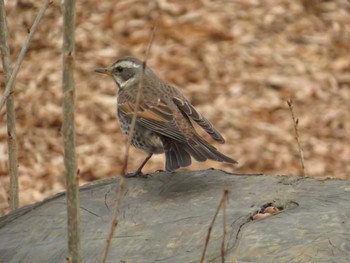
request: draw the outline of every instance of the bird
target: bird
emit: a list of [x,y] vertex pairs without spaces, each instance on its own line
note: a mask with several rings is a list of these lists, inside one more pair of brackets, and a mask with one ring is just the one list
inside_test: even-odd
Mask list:
[[[96,68],[95,72],[111,76],[118,88],[117,103],[117,115],[121,130],[127,137],[130,133],[130,128],[133,115],[137,114],[136,122],[131,143],[134,147],[144,150],[148,155],[137,170],[135,172],[126,174],[128,177],[143,176],[142,170],[145,165],[153,154],[160,154],[165,153],[165,171],[170,172],[182,167],[186,167],[191,165],[191,157],[200,162],[203,162],[209,159],[215,161],[235,164],[238,162],[220,152],[212,145],[199,135],[194,126],[195,122],[217,142],[222,144],[226,142],[223,137],[214,127],[209,120],[202,116],[177,88],[161,80],[146,63],[132,56],[126,56],[120,58],[109,66]],[[137,97],[139,88],[141,88],[139,96],[139,103],[137,106]]]

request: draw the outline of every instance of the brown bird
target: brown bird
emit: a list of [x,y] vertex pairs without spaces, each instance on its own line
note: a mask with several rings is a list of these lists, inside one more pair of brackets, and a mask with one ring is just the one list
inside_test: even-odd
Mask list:
[[[143,62],[133,57],[122,57],[107,68],[97,68],[95,71],[99,73],[110,75],[116,83],[119,88],[117,100],[117,114],[122,132],[128,136],[133,115],[137,109],[137,119],[135,129],[132,140],[132,145],[147,152],[147,157],[135,173],[128,174],[128,176],[135,176],[142,175],[141,170],[153,154],[165,153],[166,159],[166,163],[165,167],[166,171],[172,171],[180,167],[185,167],[191,165],[191,156],[198,161],[202,162],[209,159],[221,162],[236,163],[236,161],[221,153],[217,149],[202,138],[196,131],[191,121],[195,122],[200,126],[216,141],[220,143],[225,143],[224,139],[208,120],[199,114],[191,104],[178,89],[164,82],[156,76],[150,68],[146,66],[142,74]],[[136,108],[136,97],[141,81],[142,75],[144,73],[140,97],[140,104]]]

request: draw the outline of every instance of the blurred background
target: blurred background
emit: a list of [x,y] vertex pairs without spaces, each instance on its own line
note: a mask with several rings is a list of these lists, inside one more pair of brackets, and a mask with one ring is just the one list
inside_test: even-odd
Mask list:
[[[95,67],[109,65],[121,56],[132,55],[143,60],[154,21],[158,21],[157,31],[148,62],[158,76],[180,88],[198,110],[216,126],[226,139],[226,145],[215,145],[222,152],[239,161],[238,166],[213,162],[195,163],[188,170],[206,169],[213,167],[236,173],[261,173],[279,175],[302,175],[302,171],[291,115],[286,102],[291,96],[294,101],[294,110],[299,122],[298,126],[308,176],[320,178],[331,177],[350,179],[350,7],[348,0],[323,1],[319,0],[241,0],[221,1],[199,0],[183,2],[166,0],[152,1],[106,1],[78,0],[77,5],[76,44],[76,125],[77,155],[81,184],[94,180],[119,175],[125,147],[125,139],[121,134],[115,114],[117,88],[110,78],[93,72]],[[19,164],[20,206],[32,203],[64,190],[62,137],[60,131],[62,125],[61,90],[61,72],[62,14],[59,0],[54,0],[35,35],[17,78],[15,92]],[[28,31],[34,20],[42,3],[37,0],[6,0],[12,61],[16,60]],[[8,179],[6,113],[2,108],[0,131],[0,215],[8,212]],[[141,151],[132,148],[128,171],[134,171],[147,155]],[[160,155],[152,158],[143,171],[150,172],[164,168],[164,157]],[[2,65],[0,69],[1,97],[4,89]]]

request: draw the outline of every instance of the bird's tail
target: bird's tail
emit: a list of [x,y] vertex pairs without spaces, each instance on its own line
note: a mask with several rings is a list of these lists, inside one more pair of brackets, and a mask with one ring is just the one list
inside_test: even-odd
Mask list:
[[165,151],[166,159],[166,170],[171,171],[176,169],[180,167],[185,167],[191,165],[191,156],[199,162],[203,162],[209,159],[220,162],[237,163],[237,161],[225,155],[220,152],[213,146],[197,135],[192,138],[188,140],[186,144],[173,140],[168,139],[163,142]]
[[192,138],[188,140],[188,145],[187,143],[186,151],[190,153],[196,160],[202,162],[207,160],[208,159],[220,162],[235,163],[237,163],[237,161],[229,157],[218,151],[215,147],[211,145],[199,136],[197,135]]
[[165,167],[167,171],[172,171],[180,167],[185,167],[190,165],[191,163],[191,159],[190,155],[185,149],[184,144],[178,142],[170,139],[168,139],[163,142],[164,146],[165,153],[166,159],[166,167]]

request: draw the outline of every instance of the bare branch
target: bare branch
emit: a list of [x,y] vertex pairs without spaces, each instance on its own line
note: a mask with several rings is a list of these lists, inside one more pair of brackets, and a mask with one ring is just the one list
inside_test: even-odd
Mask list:
[[154,38],[156,30],[156,26],[153,26],[151,33],[151,37],[148,46],[143,64],[142,70],[141,81],[140,81],[136,97],[135,111],[133,115],[130,130],[129,136],[127,141],[126,146],[123,165],[122,169],[121,174],[122,175],[120,180],[119,185],[117,192],[117,197],[115,209],[113,217],[109,234],[101,263],[105,263],[106,262],[110,247],[112,238],[115,232],[117,226],[119,222],[119,213],[123,194],[125,187],[125,179],[127,175],[127,169],[129,153],[129,149],[131,145],[132,138],[133,136],[136,123],[137,113],[139,107],[142,89],[144,79],[144,75],[146,64]]
[[148,45],[142,67],[142,73],[136,97],[135,110],[132,119],[130,127],[130,131],[126,146],[126,147],[123,164],[122,173],[121,171],[122,176],[126,176],[127,174],[127,169],[129,153],[129,150],[134,132],[137,118],[137,114],[139,107],[144,79],[144,75],[145,69],[147,65],[147,62],[151,47],[153,43],[156,31],[156,24],[152,29],[151,33],[151,37]]
[[305,165],[304,154],[300,141],[299,136],[300,138],[298,129],[299,119],[295,117],[293,106],[293,101],[291,97],[287,102],[293,120],[293,124],[295,133],[295,137],[297,142],[298,148],[301,164],[303,171],[303,176],[306,176],[307,174]]
[[[8,151],[9,157],[8,157],[10,181],[10,196],[9,200],[10,204],[10,209],[13,210],[17,209],[19,204],[18,181],[18,174],[17,169],[18,165],[17,150],[16,125],[15,109],[14,104],[14,97],[12,93],[13,87],[11,84],[9,87],[9,94],[6,104],[8,139]],[[8,83],[11,75],[10,60],[10,51],[8,41],[8,32],[4,0],[0,0],[0,44],[3,69],[5,77],[5,84]]]
[[213,218],[209,226],[208,231],[205,242],[205,245],[201,256],[200,263],[204,263],[206,251],[208,246],[212,230],[213,227],[219,212],[222,206],[224,207],[224,213],[223,224],[224,222],[223,230],[224,230],[222,242],[221,247],[221,254],[222,262],[226,261],[225,260],[225,247],[226,225],[226,203],[228,199],[228,195],[229,191],[225,189],[224,188],[222,197],[218,206],[216,210]]
[[44,0],[44,2],[34,22],[24,43],[20,53],[18,57],[12,73],[10,78],[7,83],[4,94],[0,101],[0,111],[3,106],[5,102],[10,95],[12,90],[12,87],[23,60],[26,53],[29,47],[29,44],[35,32],[38,28],[40,22],[45,13],[46,10],[51,3],[51,0]]
[[63,94],[63,125],[62,130],[64,145],[64,155],[65,173],[67,193],[67,226],[68,234],[68,261],[74,263],[81,263],[80,228],[79,197],[79,189],[75,147],[75,125],[74,121],[75,97],[74,69],[75,57],[75,0],[65,0],[63,4],[63,78],[62,82]]
[[227,216],[226,209],[226,205],[228,201],[228,193],[229,193],[228,189],[224,189],[223,197],[223,201],[222,205],[223,209],[223,233],[221,247],[221,255],[222,263],[225,263],[225,254],[226,232]]
[[115,210],[114,213],[110,228],[109,234],[106,243],[106,245],[101,262],[101,263],[105,263],[106,262],[109,251],[110,245],[111,245],[111,241],[115,232],[117,226],[119,222],[119,212],[121,204],[122,198],[124,192],[125,186],[125,176],[120,176],[120,178],[118,190],[117,194]]

